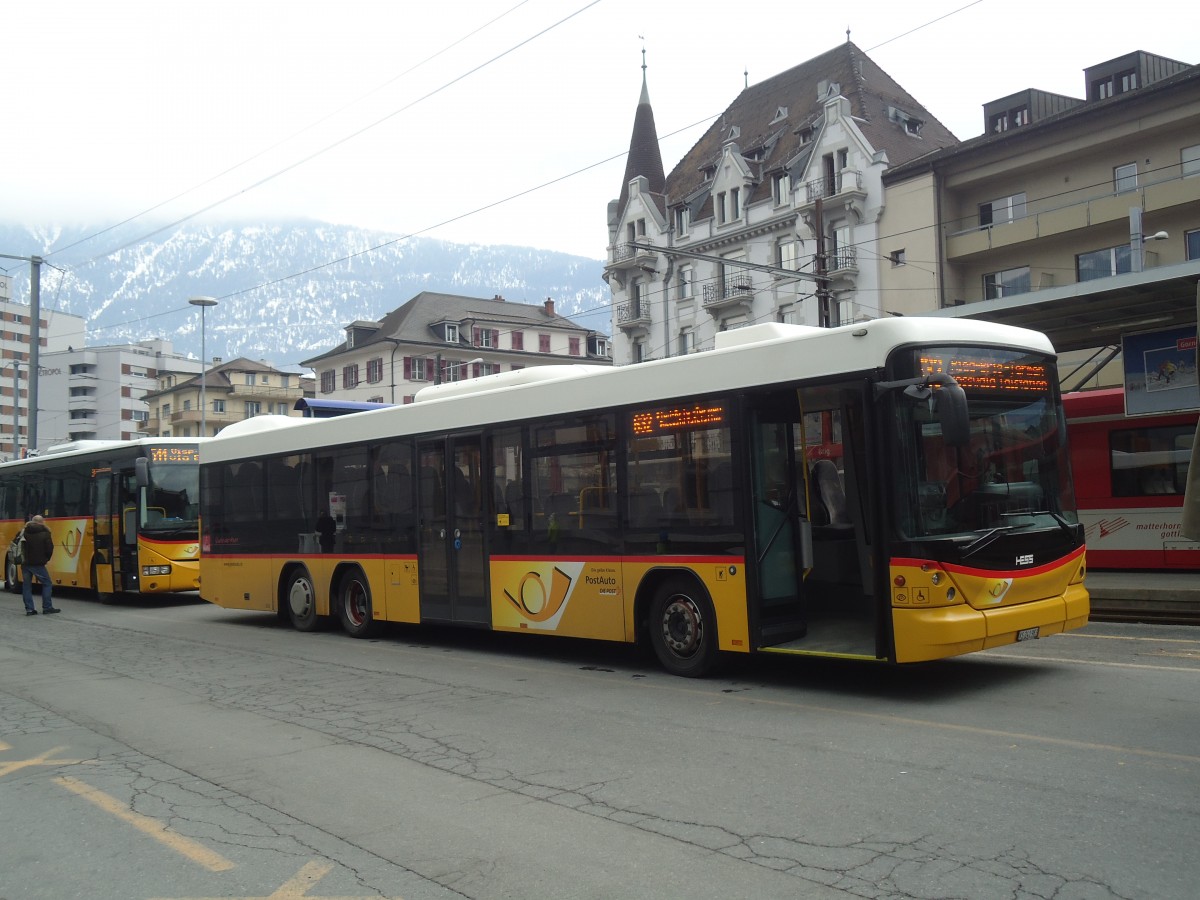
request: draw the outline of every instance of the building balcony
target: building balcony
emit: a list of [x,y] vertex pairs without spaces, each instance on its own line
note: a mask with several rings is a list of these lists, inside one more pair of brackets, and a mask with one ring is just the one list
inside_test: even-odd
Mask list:
[[607,268],[612,269],[622,269],[646,267],[653,268],[656,261],[656,251],[634,247],[629,243],[620,243],[613,246],[610,252],[610,257]]
[[617,306],[617,326],[628,332],[647,329],[651,323],[651,317],[649,303],[641,298]]
[[841,248],[826,255],[826,274],[831,275],[856,275],[859,269],[857,258],[857,246],[850,246]]
[[751,275],[747,273],[740,273],[735,275],[727,276],[720,283],[703,285],[702,296],[703,307],[710,311],[720,310],[736,306],[748,306],[753,302],[754,288]]
[[856,201],[860,204],[866,201],[867,194],[862,173],[853,169],[846,169],[834,175],[811,180],[803,184],[798,193],[798,208],[803,213],[811,213],[818,199],[851,203]]
[[1110,189],[1089,195],[1059,196],[1039,203],[1029,202],[1024,215],[1005,222],[979,225],[977,215],[947,222],[944,227],[947,260],[952,261],[1037,240],[1044,239],[1090,228],[1128,222],[1130,207],[1142,207],[1144,219],[1183,204],[1200,204],[1200,178],[1183,177],[1178,167],[1170,167],[1175,170],[1163,178],[1128,191],[1114,192]]

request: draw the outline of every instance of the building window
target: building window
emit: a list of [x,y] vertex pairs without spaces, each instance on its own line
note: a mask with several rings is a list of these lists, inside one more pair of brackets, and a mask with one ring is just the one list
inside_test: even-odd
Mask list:
[[601,338],[597,338],[595,342],[595,355],[602,357],[607,357],[609,354],[608,340]]
[[1118,93],[1122,93],[1136,89],[1138,86],[1138,78],[1136,70],[1129,70],[1115,75],[1115,82],[1118,88]]
[[1096,100],[1106,99],[1114,95],[1114,86],[1112,76],[1093,82],[1093,93]]
[[549,334],[539,334],[538,338],[539,340],[539,352],[544,353],[551,353],[551,343]]
[[679,278],[677,284],[677,300],[683,300],[691,299],[694,294],[694,271],[692,267],[688,266],[680,269]]
[[250,418],[261,414],[261,403],[258,401],[245,401],[245,418]]
[[685,329],[680,332],[678,340],[678,355],[688,355],[694,348],[694,333],[689,329]]
[[500,371],[498,364],[490,363],[479,363],[478,366],[479,372],[479,376],[485,376],[495,374]]
[[368,360],[366,370],[368,383],[377,383],[383,380],[383,359],[381,357]]
[[1114,188],[1115,192],[1120,193],[1130,191],[1137,188],[1137,168],[1136,163],[1130,163],[1114,167]]
[[226,404],[224,399],[214,399],[212,402],[212,411],[215,413],[220,413],[222,414],[226,412]]
[[568,337],[569,351],[569,355],[574,356],[580,356],[580,337]]
[[447,343],[457,344],[459,341],[459,329],[457,324],[445,324],[445,338]]
[[191,411],[191,399],[187,399],[183,401],[182,408],[183,411]]
[[985,274],[983,278],[984,288],[984,298],[990,300],[1030,292],[1030,268],[1026,266],[993,273]]
[[510,333],[511,349],[520,351],[523,350],[523,331],[514,331]]
[[473,328],[473,342],[474,346],[487,349],[498,348],[498,342],[499,333],[497,330],[482,328]]
[[773,175],[772,184],[772,192],[775,205],[780,206],[789,203],[791,198],[791,186],[790,175],[786,172]]
[[1023,218],[1026,214],[1026,195],[1024,191],[1010,196],[1001,198],[979,205],[979,217],[980,227],[1003,224]]
[[1193,230],[1185,233],[1186,257],[1189,260],[1193,260],[1200,259],[1200,230]]
[[675,209],[675,228],[677,235],[686,235],[690,227],[690,209],[686,206],[682,206]]
[[1194,145],[1181,149],[1181,172],[1184,177],[1200,174],[1200,145]]
[[171,411],[171,407],[169,403],[162,405],[160,414],[160,418],[166,419],[165,418],[169,417]]
[[731,189],[729,193],[730,201],[730,217],[733,221],[739,219],[741,214],[740,205],[740,189],[735,187]]
[[320,380],[321,385],[320,389],[322,393],[331,393],[335,391],[336,387],[336,376],[334,370],[326,370],[321,373]]
[[796,241],[784,240],[779,242],[777,249],[777,258],[776,263],[781,268],[793,271],[798,270],[798,245]]
[[1128,243],[1114,247],[1076,255],[1077,281],[1082,282],[1107,277],[1131,271],[1131,247]]
[[342,379],[343,381],[343,389],[350,389],[356,387],[359,383],[359,366],[356,364],[343,367]]
[[719,192],[716,196],[716,211],[718,224],[724,224],[727,220],[727,209],[726,204],[727,200],[727,196],[725,192]]
[[905,249],[901,248],[890,253],[888,258],[892,266],[895,267],[906,265],[906,253]]
[[429,360],[423,357],[407,358],[404,359],[404,372],[406,380],[421,381],[426,381],[430,379],[430,371]]
[[633,362],[638,363],[642,362],[646,360],[646,346],[644,341],[634,341],[632,348],[632,352]]

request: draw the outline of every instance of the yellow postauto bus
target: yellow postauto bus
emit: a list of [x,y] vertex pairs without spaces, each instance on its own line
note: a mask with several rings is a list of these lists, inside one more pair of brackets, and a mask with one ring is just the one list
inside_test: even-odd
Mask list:
[[941,658],[1061,632],[1087,623],[1083,531],[1076,520],[1054,351],[1043,334],[956,319],[894,318],[830,329],[768,323],[722,333],[712,351],[617,368],[580,365],[528,368],[424,388],[406,405],[318,421],[257,416],[204,443],[201,468],[201,596],[222,607],[276,612],[298,629],[310,630],[333,618],[351,635],[365,637],[381,622],[450,623],[469,627],[649,644],[670,673],[702,676],[723,653],[772,652],[846,657],[901,663]]
[[0,464],[0,551],[3,555],[6,589],[20,593],[22,575],[10,552],[12,542],[30,516],[43,514],[56,544],[55,552],[47,568],[55,585],[92,590],[103,602],[116,596],[196,590],[198,583],[199,438],[114,441],[80,441],[59,445],[30,458]]

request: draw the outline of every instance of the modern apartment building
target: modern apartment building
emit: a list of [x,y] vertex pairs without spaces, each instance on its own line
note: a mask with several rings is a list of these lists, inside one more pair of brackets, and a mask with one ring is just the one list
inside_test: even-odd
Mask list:
[[1123,333],[1196,322],[1196,283],[1200,273],[1200,67],[1138,51],[1084,69],[1081,97],[1075,98],[1030,89],[983,104],[984,135],[889,169],[881,179],[889,201],[880,221],[880,255],[900,262],[882,267],[881,284],[886,296],[909,296],[917,307],[1024,325],[1047,332],[1061,351],[1113,347],[1096,360],[1114,355]]
[[[31,318],[29,305],[12,298],[12,277],[0,273],[0,459],[11,459],[18,450],[23,453],[31,449],[28,445],[29,428],[28,407],[30,376]],[[46,359],[47,354],[74,346],[83,346],[85,338],[85,323],[83,318],[46,308],[43,304],[39,316],[39,406],[45,411],[48,402],[44,392],[43,379],[49,365]],[[39,418],[38,443],[43,448],[47,443],[40,431],[43,419]]]
[[151,413],[144,397],[157,389],[159,379],[165,375],[189,377],[200,373],[201,361],[176,354],[170,341],[155,339],[130,344],[70,347],[61,351],[48,351],[42,355],[40,394],[39,445],[43,448],[66,441],[93,439],[125,440],[151,433],[146,429]]
[[538,305],[511,302],[498,295],[490,300],[425,291],[376,322],[356,321],[346,327],[346,340],[335,348],[300,363],[316,372],[316,399],[400,404],[410,402],[417,389],[430,384],[461,380],[530,366],[567,363],[611,364],[608,338],[557,314],[553,299]]
[[[879,246],[884,174],[890,169],[959,142],[925,108],[852,43],[848,42],[761,83],[746,87],[667,176],[663,169],[644,72],[621,195],[608,208],[609,246],[605,276],[614,297],[614,361],[619,365],[711,348],[716,332],[768,320],[816,325],[839,324],[908,310],[907,301],[881,295]],[[828,290],[817,291],[816,273],[828,276]]]
[[167,373],[159,376],[158,389],[145,395],[150,415],[145,429],[150,435],[179,437],[212,436],[229,424],[259,415],[268,414],[301,416],[294,406],[304,395],[302,375],[280,370],[267,363],[241,358],[228,362],[215,361],[202,375],[190,376]]

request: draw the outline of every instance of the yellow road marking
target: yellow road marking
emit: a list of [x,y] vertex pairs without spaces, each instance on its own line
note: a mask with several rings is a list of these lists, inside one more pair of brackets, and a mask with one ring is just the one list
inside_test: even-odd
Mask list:
[[[334,867],[331,863],[314,861],[309,861],[298,873],[269,895],[252,897],[231,897],[181,898],[153,898],[153,900],[301,900],[308,897],[308,891]],[[330,897],[321,896],[320,900],[371,900],[366,897],[352,897],[348,896]],[[393,900],[403,900],[399,896]]]
[[[34,758],[26,760],[12,761],[5,763],[0,763],[0,777],[25,768],[35,766],[49,766],[82,764],[85,760],[71,759],[57,759],[49,758],[51,754],[64,750],[64,747],[55,747]],[[4,744],[0,750],[10,749],[9,745]]]
[[166,825],[159,821],[132,811],[115,798],[74,778],[64,776],[53,779],[57,783],[91,802],[103,810],[129,824],[173,850],[213,872],[221,872],[234,868],[234,864],[219,854],[186,837],[167,831]]

